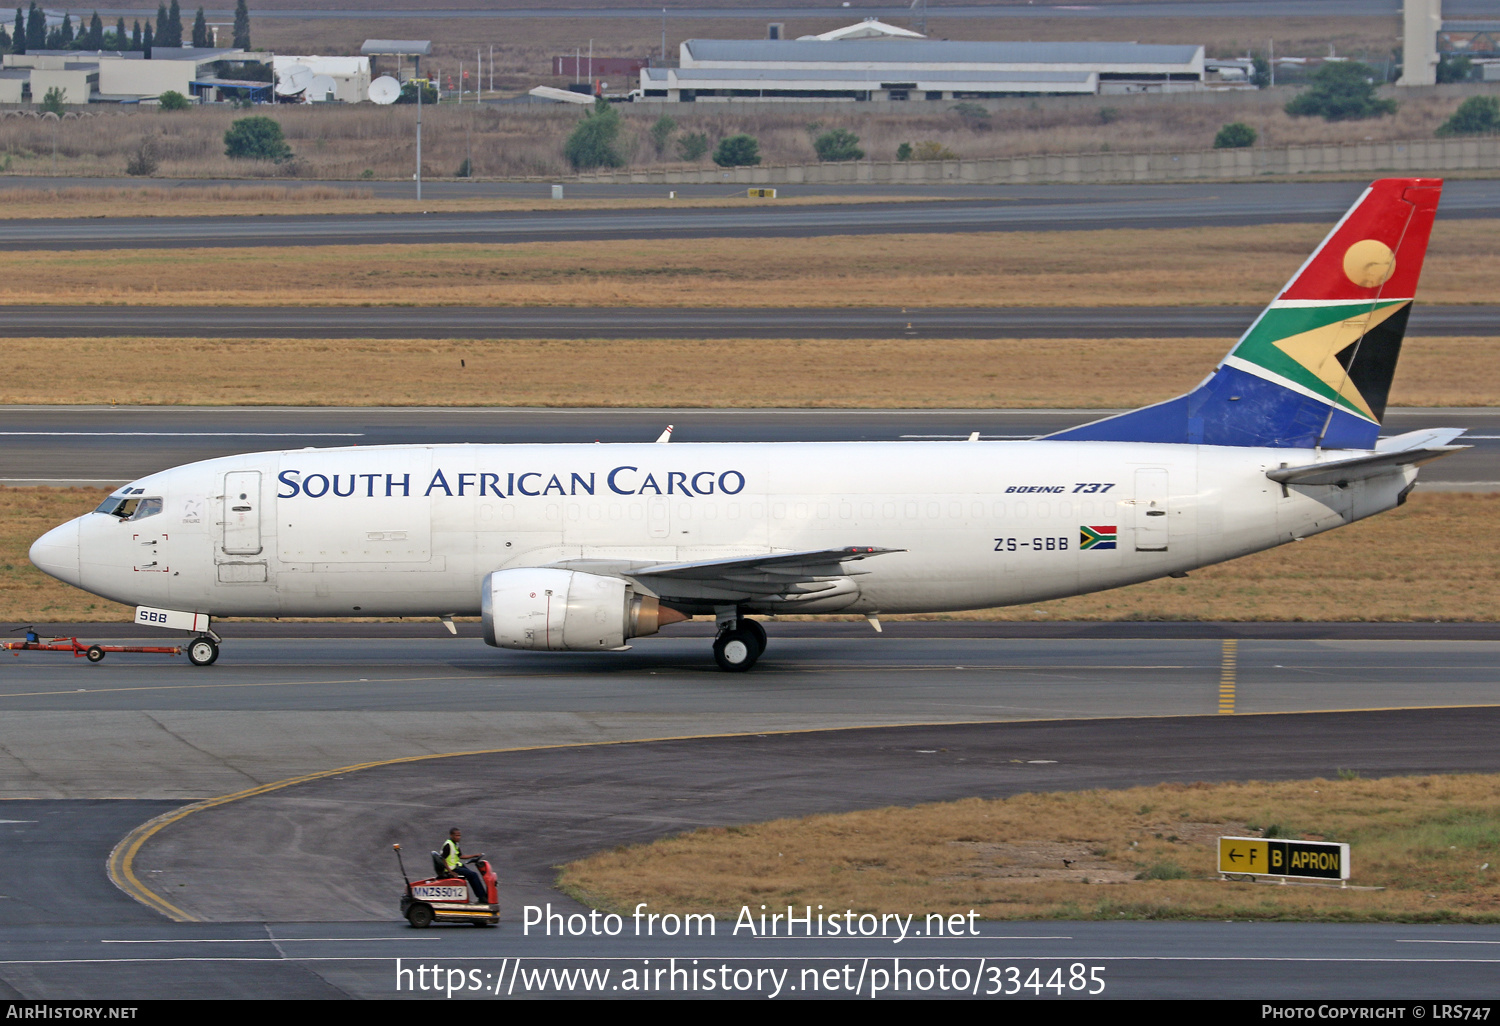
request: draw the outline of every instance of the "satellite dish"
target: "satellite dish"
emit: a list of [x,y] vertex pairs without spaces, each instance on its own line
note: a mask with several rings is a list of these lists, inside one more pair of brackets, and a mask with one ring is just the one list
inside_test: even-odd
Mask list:
[[278,95],[289,96],[302,92],[311,84],[314,75],[311,69],[304,65],[298,64],[288,65],[278,77],[278,81],[275,87],[275,91]]
[[322,101],[336,99],[336,92],[337,88],[335,80],[331,76],[324,74],[318,74],[313,77],[307,87],[306,95],[315,101]]
[[393,104],[399,97],[401,92],[401,86],[396,79],[388,75],[375,79],[369,86],[369,99],[376,104],[383,105]]

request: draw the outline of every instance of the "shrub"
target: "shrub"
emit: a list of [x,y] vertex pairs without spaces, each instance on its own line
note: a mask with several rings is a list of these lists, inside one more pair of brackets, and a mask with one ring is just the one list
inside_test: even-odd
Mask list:
[[1113,123],[1119,119],[1120,113],[1118,109],[1113,107],[1101,107],[1098,112],[1098,116],[1101,123],[1105,124],[1109,124]]
[[680,159],[687,162],[700,161],[708,152],[710,143],[706,133],[700,132],[696,133],[686,133],[677,140],[677,149]]
[[674,119],[667,115],[662,115],[652,125],[650,129],[650,135],[656,152],[658,156],[662,155],[673,131],[678,127]]
[[1223,125],[1214,139],[1213,148],[1217,149],[1230,148],[1244,148],[1253,146],[1257,138],[1257,131],[1250,126],[1241,122],[1234,122]]
[[455,173],[455,178],[468,178],[472,177],[472,163],[470,159],[466,157],[460,164]]
[[1329,121],[1357,120],[1381,116],[1396,111],[1396,101],[1376,99],[1375,71],[1363,63],[1351,62],[1325,63],[1312,77],[1313,85],[1285,104],[1285,113],[1294,116],[1320,116]]
[[953,151],[934,141],[927,141],[918,145],[912,153],[912,159],[919,161],[930,161],[953,160],[958,159],[957,154]]
[[857,146],[860,138],[847,129],[835,129],[818,136],[814,143],[814,148],[820,161],[833,162],[860,160],[864,158],[865,152]]
[[270,160],[280,162],[288,160],[293,154],[285,140],[279,123],[269,117],[254,116],[235,120],[224,135],[226,157],[240,159]]
[[158,100],[159,109],[165,111],[177,111],[189,108],[191,104],[189,98],[174,90],[170,90],[161,94]]
[[65,112],[66,94],[65,89],[55,86],[48,89],[40,105],[42,111],[60,115]]
[[438,92],[436,87],[429,82],[420,84],[414,81],[408,81],[403,84],[397,100],[397,104],[416,104],[418,100],[418,89],[421,88],[420,99],[423,105],[429,105],[438,103]]
[[1252,59],[1253,72],[1251,76],[1251,83],[1259,89],[1269,88],[1270,82],[1270,65],[1268,59],[1255,55]]
[[913,149],[909,142],[903,142],[898,147],[896,153],[896,160],[904,162],[912,159]]
[[1471,58],[1467,55],[1444,55],[1440,57],[1436,70],[1436,82],[1440,84],[1446,83],[1468,81],[1473,75],[1473,64]]
[[713,154],[713,160],[719,167],[729,167],[759,165],[760,161],[757,140],[745,133],[728,137],[720,141]]
[[1458,107],[1454,114],[1437,129],[1436,134],[1440,137],[1483,134],[1500,132],[1500,100],[1493,96],[1475,96],[1467,99]]
[[972,102],[962,102],[954,105],[951,110],[970,123],[981,123],[987,125],[991,116],[990,111],[980,104]]
[[600,96],[591,110],[587,111],[564,145],[564,155],[575,170],[593,169],[602,167],[615,168],[624,166],[625,162],[615,147],[622,125],[621,116],[607,100]]
[[150,140],[142,142],[137,150],[128,160],[126,164],[127,175],[140,177],[149,176],[155,173],[159,165],[154,146]]
[[1190,874],[1176,863],[1168,861],[1159,861],[1136,875],[1137,880],[1177,880],[1187,878]]

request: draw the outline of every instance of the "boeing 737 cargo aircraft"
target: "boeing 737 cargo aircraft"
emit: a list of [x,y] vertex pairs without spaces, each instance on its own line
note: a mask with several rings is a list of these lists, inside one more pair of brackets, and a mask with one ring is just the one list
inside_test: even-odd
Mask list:
[[267,452],[209,460],[150,475],[114,492],[97,510],[46,533],[29,552],[40,570],[95,594],[137,606],[137,623],[197,631],[188,653],[201,666],[219,655],[212,617],[481,616],[488,644],[522,650],[617,650],[673,621],[711,614],[719,625],[713,656],[724,670],[748,670],[765,650],[765,631],[747,614],[866,614],[936,612],[1035,602],[1173,575],[1313,535],[1400,505],[1414,486],[1419,465],[1463,448],[1450,444],[1462,429],[1433,430],[1380,439],[1380,426],[1441,190],[1438,179],[1389,179],[1371,185],[1202,385],[1178,398],[1030,441],[549,445],[408,445]]

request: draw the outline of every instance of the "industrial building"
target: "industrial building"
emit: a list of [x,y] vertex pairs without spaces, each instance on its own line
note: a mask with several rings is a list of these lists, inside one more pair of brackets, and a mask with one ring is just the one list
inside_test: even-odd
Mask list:
[[[3,68],[0,72],[0,103],[40,102],[51,88],[63,89],[64,103],[77,106],[91,102],[137,102],[154,99],[169,90],[189,97],[209,93],[213,100],[220,85],[229,81],[216,78],[216,70],[222,63],[262,63],[269,56],[230,48],[157,47],[149,59],[140,51],[109,51],[49,50],[3,55]],[[267,88],[270,83],[249,83]]]
[[366,56],[277,55],[271,58],[277,93],[286,98],[298,97],[307,102],[334,102],[357,103],[368,100],[371,80],[371,58]]
[[681,44],[679,67],[641,69],[641,98],[686,102],[749,100],[956,100],[1038,95],[1196,91],[1215,85],[1218,77],[1207,74],[1203,46],[1084,42],[963,42],[917,38],[834,38],[823,39],[769,40],[688,40]]

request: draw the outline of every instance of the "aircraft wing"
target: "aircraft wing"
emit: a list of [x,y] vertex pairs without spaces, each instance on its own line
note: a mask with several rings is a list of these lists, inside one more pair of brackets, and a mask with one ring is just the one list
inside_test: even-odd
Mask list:
[[810,598],[841,589],[854,590],[850,578],[863,572],[846,570],[843,564],[906,550],[865,546],[851,546],[843,548],[762,554],[673,563],[646,563],[599,560],[568,560],[552,565],[564,568],[612,574],[639,582],[660,597],[722,602],[745,601],[775,597],[788,600],[800,597]]

